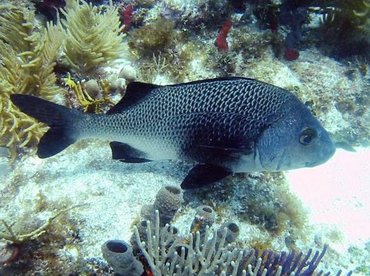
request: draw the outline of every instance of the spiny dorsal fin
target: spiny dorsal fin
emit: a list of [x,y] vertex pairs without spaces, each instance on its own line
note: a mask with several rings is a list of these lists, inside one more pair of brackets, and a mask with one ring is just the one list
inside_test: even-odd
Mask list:
[[157,88],[161,86],[152,84],[148,83],[136,82],[132,82],[128,84],[125,95],[120,101],[107,112],[107,114],[121,113],[124,110],[132,106],[133,106],[142,100],[150,94],[152,90]]

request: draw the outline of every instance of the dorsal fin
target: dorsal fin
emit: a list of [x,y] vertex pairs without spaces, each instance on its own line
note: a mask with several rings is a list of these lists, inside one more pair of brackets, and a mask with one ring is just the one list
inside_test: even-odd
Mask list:
[[148,83],[138,82],[132,82],[128,84],[125,95],[120,101],[107,112],[107,114],[121,113],[124,110],[136,104],[140,101],[142,100],[150,94],[152,90],[162,86]]
[[[240,80],[244,80],[249,78],[239,77],[217,77],[215,78],[205,79],[192,81],[178,84],[174,84],[168,85],[166,86],[180,86],[187,85],[198,84],[214,82],[221,81],[227,81]],[[254,79],[249,79],[252,80]]]

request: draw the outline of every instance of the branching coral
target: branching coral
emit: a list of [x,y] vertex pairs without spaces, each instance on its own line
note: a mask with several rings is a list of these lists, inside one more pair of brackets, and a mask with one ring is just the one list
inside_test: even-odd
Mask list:
[[79,71],[86,72],[90,72],[101,66],[105,65],[119,57],[123,49],[122,40],[125,34],[121,33],[120,22],[117,8],[111,5],[106,8],[105,13],[97,7],[84,1],[73,0],[68,0],[66,8],[61,12],[66,16],[62,23],[65,28],[66,38],[64,49],[67,61],[71,67]]
[[50,99],[62,90],[56,84],[56,77],[53,70],[57,56],[63,40],[63,34],[59,25],[47,24],[46,28],[42,28],[37,32],[34,19],[34,14],[26,8],[9,5],[0,5],[0,51],[1,55],[0,74],[0,120],[1,132],[0,145],[9,147],[15,157],[16,148],[20,147],[31,146],[37,143],[41,135],[44,131],[44,127],[33,119],[20,112],[9,100],[9,95],[13,93],[31,94]]
[[136,242],[140,250],[140,254],[145,258],[144,265],[147,263],[149,267],[145,270],[156,276],[165,275],[312,275],[316,270],[327,249],[326,245],[321,252],[317,251],[312,255],[313,250],[309,250],[307,254],[298,254],[294,252],[288,253],[284,252],[278,253],[266,250],[261,253],[252,249],[243,249],[238,247],[233,239],[228,239],[230,233],[236,226],[234,223],[232,227],[222,227],[216,231],[212,231],[207,227],[204,236],[198,231],[194,234],[190,234],[186,237],[181,236],[170,224],[160,228],[159,217],[159,212],[156,210],[156,218],[153,224],[147,220],[145,233],[140,233],[136,226],[134,229],[134,234]]

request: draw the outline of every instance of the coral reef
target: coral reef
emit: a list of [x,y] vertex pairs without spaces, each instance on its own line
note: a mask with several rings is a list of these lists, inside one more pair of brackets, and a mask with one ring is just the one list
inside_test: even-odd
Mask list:
[[[296,60],[299,56],[299,52],[308,46],[314,41],[325,53],[338,58],[348,57],[358,55],[368,56],[368,52],[370,47],[369,35],[370,25],[369,15],[370,9],[370,3],[368,0],[358,1],[343,1],[339,0],[323,1],[295,1],[291,0],[275,1],[268,0],[264,1],[258,1],[252,4],[253,11],[259,22],[258,23],[261,27],[270,29],[274,34],[278,34],[284,36],[284,42],[277,47],[284,48],[281,52],[285,59],[290,60]],[[317,24],[318,18],[320,18],[321,23]]]
[[12,244],[0,242],[0,265],[6,266],[9,265],[15,261],[16,261],[19,255],[20,247],[14,244]]
[[215,41],[215,44],[218,49],[222,52],[226,52],[228,51],[228,47],[227,38],[229,32],[232,26],[232,24],[231,20],[226,20],[222,26],[221,30],[219,32]]
[[170,222],[174,217],[178,210],[180,209],[182,200],[182,190],[175,186],[165,186],[159,190],[156,196],[153,206],[153,210],[159,210],[161,213],[160,225],[163,226]]
[[310,275],[315,272],[317,267],[327,250],[327,246],[324,246],[321,252],[317,251],[312,257],[312,249],[305,255],[293,252],[287,253],[285,252],[277,253],[270,251],[264,251],[261,253],[252,249],[244,249],[238,248],[234,242],[234,236],[230,239],[230,232],[234,234],[239,231],[235,224],[230,224],[224,225],[216,231],[212,231],[207,227],[203,238],[198,231],[183,237],[174,230],[171,225],[167,225],[163,228],[159,226],[160,216],[157,210],[153,227],[149,220],[146,225],[146,235],[143,237],[135,226],[134,231],[136,243],[139,247],[140,251],[136,257],[141,259],[141,255],[145,258],[144,267],[147,265],[146,271],[155,275],[193,275],[191,274],[204,275],[249,275],[284,275],[294,273],[294,275]]
[[[214,211],[213,216],[222,217],[230,215],[234,216],[241,220],[256,226],[267,233],[268,237],[263,241],[267,246],[272,236],[285,235],[291,239],[290,244],[286,244],[290,248],[294,248],[295,241],[301,237],[307,221],[307,214],[297,197],[292,194],[289,190],[288,184],[283,174],[279,173],[265,173],[263,174],[255,174],[234,176],[234,178],[214,186],[212,190],[202,189],[191,191],[185,191],[184,196],[185,204],[190,204],[194,205],[204,201],[211,206]],[[225,214],[225,209],[231,210],[231,214]],[[257,242],[261,245],[261,240]]]
[[44,234],[50,226],[53,221],[60,216],[71,210],[81,206],[83,205],[78,205],[67,208],[63,209],[57,212],[52,216],[47,219],[42,225],[31,231],[27,233],[19,234],[21,233],[15,233],[13,230],[12,226],[10,225],[4,220],[3,219],[0,221],[3,225],[6,231],[0,232],[0,239],[7,241],[13,244],[21,244],[33,239],[35,239]]
[[220,228],[217,232],[217,234],[219,238],[222,237],[223,233],[223,229],[227,229],[225,240],[227,243],[231,243],[235,241],[238,237],[240,232],[239,226],[235,223],[230,221],[223,223]]
[[107,6],[105,11],[101,10],[97,7],[84,1],[74,0],[68,0],[65,8],[61,10],[66,18],[61,20],[64,27],[66,37],[64,47],[65,56],[69,66],[79,72],[90,73],[100,67],[108,64],[119,57],[122,54],[123,46],[122,42],[124,35],[121,31],[120,22],[117,8],[111,5]]
[[[369,0],[351,1],[302,1],[280,0],[246,1],[192,0],[50,1],[0,0],[0,146],[8,147],[13,158],[24,149],[34,147],[47,128],[16,109],[8,99],[11,93],[32,94],[89,112],[103,113],[124,94],[126,84],[134,80],[163,84],[177,83],[214,77],[235,75],[259,79],[291,90],[311,109],[333,136],[338,146],[351,150],[357,146],[370,145]],[[1,172],[6,171],[5,180],[0,186],[1,192],[0,237],[0,274],[9,275],[57,274],[61,271],[71,275],[84,274],[109,275],[112,270],[99,254],[102,241],[118,237],[132,244],[119,240],[113,247],[104,246],[111,254],[132,253],[131,264],[143,269],[147,275],[162,273],[207,270],[239,275],[288,274],[299,271],[303,274],[339,266],[346,271],[353,267],[355,273],[369,274],[369,245],[354,246],[346,253],[336,253],[322,245],[329,242],[332,248],[343,246],[337,237],[336,243],[318,228],[306,222],[307,216],[296,196],[291,194],[283,173],[236,175],[211,188],[184,192],[185,203],[172,184],[179,183],[187,169],[186,164],[169,161],[158,161],[137,165],[111,163],[104,142],[87,141],[50,160],[41,160],[29,154],[14,163],[15,171],[2,168],[7,150],[2,153]],[[54,207],[44,214],[45,200],[39,198],[40,206],[30,209],[30,203],[35,202],[34,192],[39,189],[60,204],[68,197],[71,205],[82,200],[92,203],[88,209],[69,216],[60,216],[43,229],[44,223],[55,214]],[[223,25],[232,21],[233,28],[222,30],[218,47],[214,43]],[[310,247],[323,248],[322,253],[298,254]],[[324,264],[315,269],[325,251]],[[129,237],[134,223],[138,234]],[[276,250],[295,250],[290,253],[277,253]],[[119,268],[109,261],[116,273],[120,273]],[[56,24],[44,23],[45,19],[52,20]],[[56,8],[64,8],[59,16]],[[36,18],[32,2],[36,4]],[[7,208],[15,200],[16,206]],[[137,218],[141,207],[142,218]],[[142,206],[152,199],[152,204]],[[158,224],[156,210],[160,213]]]

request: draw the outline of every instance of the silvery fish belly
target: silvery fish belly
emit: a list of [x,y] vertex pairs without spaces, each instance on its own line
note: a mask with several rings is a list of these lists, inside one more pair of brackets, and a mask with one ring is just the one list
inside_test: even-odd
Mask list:
[[85,114],[35,97],[23,95],[12,95],[11,99],[22,111],[50,126],[49,130],[41,139],[38,148],[38,157],[45,158],[56,154],[76,141],[83,138],[96,137],[111,141],[111,145],[113,158],[126,162],[143,162],[162,159],[182,159],[197,163],[180,185],[186,189],[200,187],[221,179],[235,172],[268,171],[276,171],[315,166],[324,163],[335,153],[335,147],[326,131],[308,109],[298,98],[288,91],[256,80],[244,78],[221,78],[174,85],[160,86],[150,84],[135,82],[129,84],[124,98],[106,114],[102,115]]

